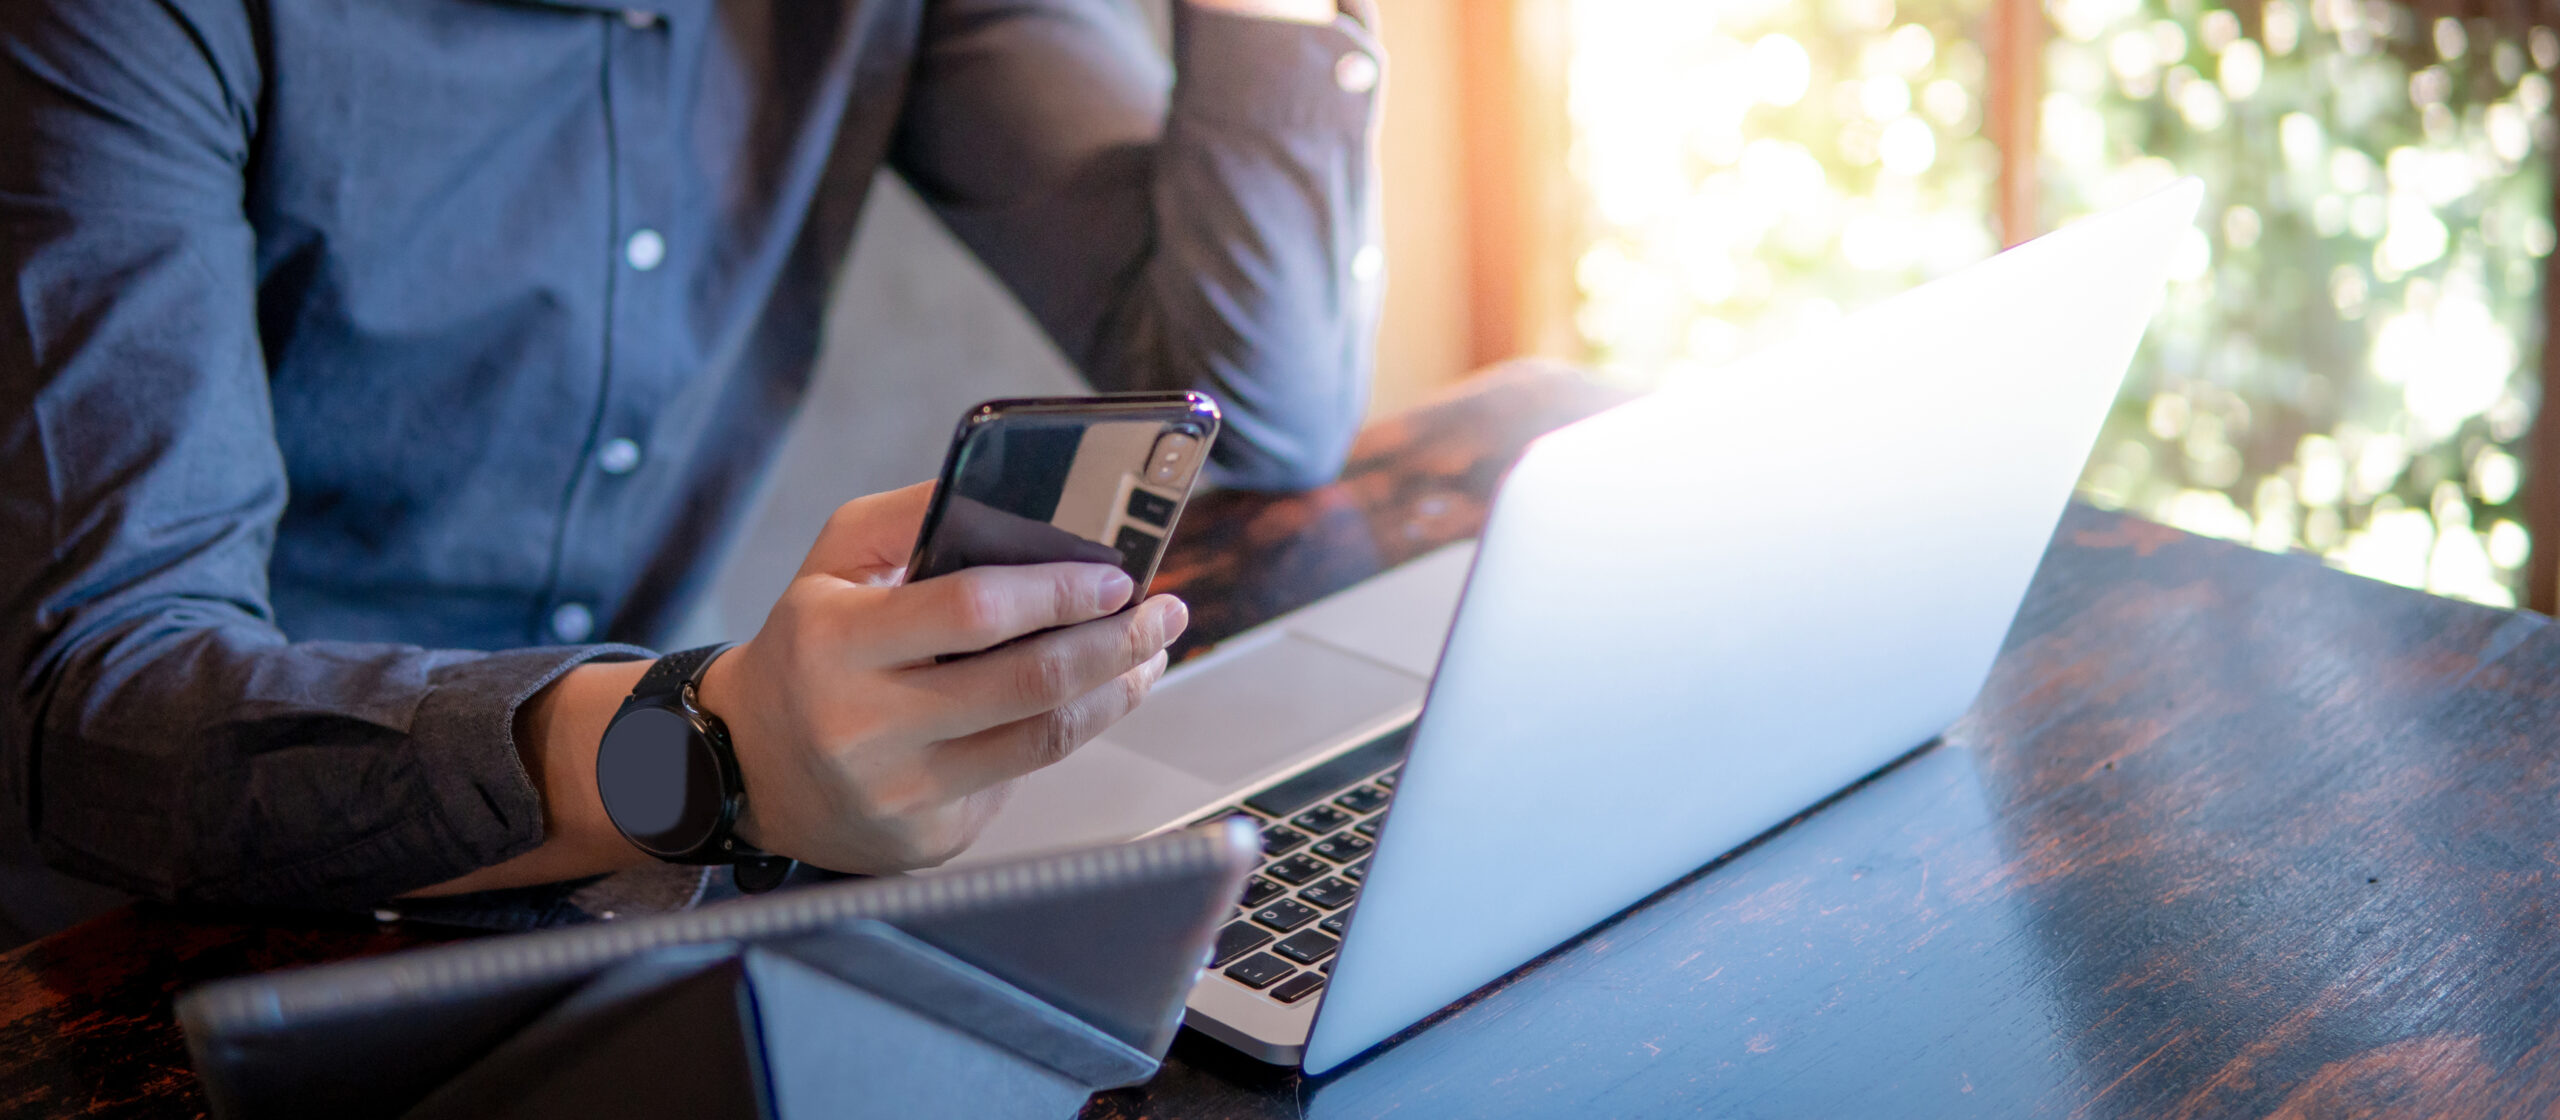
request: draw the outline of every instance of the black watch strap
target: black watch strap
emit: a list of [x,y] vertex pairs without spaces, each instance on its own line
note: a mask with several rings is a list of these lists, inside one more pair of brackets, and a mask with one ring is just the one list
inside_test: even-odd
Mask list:
[[[719,642],[661,656],[635,685],[630,698],[637,700],[652,700],[677,696],[689,686],[698,686],[699,677],[715,659],[733,647],[735,642]],[[780,885],[797,864],[791,858],[769,854],[732,835],[725,840],[735,857],[731,861],[734,884],[744,893],[760,893]],[[723,733],[713,747],[731,758],[730,767],[734,770],[734,750]]]
[[635,698],[659,698],[677,694],[687,684],[694,683],[697,677],[711,662],[736,644],[732,642],[720,642],[661,656],[635,685],[631,695]]

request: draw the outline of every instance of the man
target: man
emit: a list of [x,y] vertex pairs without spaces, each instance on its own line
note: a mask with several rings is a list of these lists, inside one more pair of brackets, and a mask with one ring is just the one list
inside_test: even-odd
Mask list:
[[[342,906],[443,895],[442,917],[516,925],[607,910],[616,897],[685,902],[611,826],[593,786],[596,743],[713,556],[809,377],[823,301],[876,168],[898,170],[1102,388],[1201,388],[1227,409],[1222,475],[1241,486],[1308,486],[1337,470],[1364,398],[1377,262],[1368,153],[1379,57],[1363,25],[1324,0],[1176,0],[1171,76],[1132,12],[1113,0],[738,0],[309,2],[20,0],[0,10],[0,585],[9,592],[0,724],[0,944],[39,934],[115,898],[53,872],[160,899]],[[1128,580],[1094,564],[982,569],[903,586],[896,577],[927,497],[920,486],[843,506],[758,634],[709,664],[699,696],[731,728],[747,791],[744,841],[840,871],[885,872],[943,860],[974,836],[1013,779],[1086,741],[1143,697],[1187,615],[1165,596],[1126,611]],[[1051,627],[1064,628],[977,658],[934,660]],[[559,886],[619,871],[620,895]]]

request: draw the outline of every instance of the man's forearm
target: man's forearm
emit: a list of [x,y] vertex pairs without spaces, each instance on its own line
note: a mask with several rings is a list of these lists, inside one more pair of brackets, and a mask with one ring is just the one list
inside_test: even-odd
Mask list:
[[[889,873],[938,864],[967,847],[1001,804],[1011,782],[1079,747],[1138,703],[1165,668],[1165,650],[1188,622],[1187,608],[1169,595],[1123,610],[1134,585],[1116,565],[1096,563],[985,565],[910,583],[900,578],[933,486],[922,484],[848,503],[831,516],[803,566],[754,637],[712,661],[698,680],[701,705],[728,724],[749,807],[736,834],[764,850],[844,872]],[[449,893],[552,882],[630,867],[647,859],[612,827],[595,788],[595,758],[607,723],[649,665],[589,663],[571,670],[517,708],[516,741],[544,807],[545,836],[533,851],[429,889]]]
[[647,862],[647,857],[622,838],[605,813],[596,787],[595,756],[608,722],[651,663],[646,661],[590,662],[570,670],[518,708],[513,728],[518,752],[542,799],[546,835],[538,848],[415,893],[423,897],[534,885],[612,872]]

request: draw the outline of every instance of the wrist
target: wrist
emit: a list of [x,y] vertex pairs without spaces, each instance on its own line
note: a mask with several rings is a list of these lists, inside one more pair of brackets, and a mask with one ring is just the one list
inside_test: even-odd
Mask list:
[[731,754],[737,761],[743,793],[741,809],[732,826],[732,833],[740,840],[761,850],[768,850],[757,822],[755,787],[747,777],[750,767],[747,761],[748,748],[742,745],[742,722],[738,717],[751,709],[739,693],[741,665],[748,660],[746,643],[741,642],[714,659],[698,677],[695,689],[695,704],[725,730]]
[[541,802],[545,837],[536,849],[412,893],[422,897],[511,888],[582,878],[643,865],[649,857],[624,839],[605,813],[595,779],[595,756],[604,731],[623,699],[649,666],[647,661],[591,662],[573,668],[516,707],[511,729],[518,757]]
[[603,872],[649,863],[648,856],[624,838],[606,813],[597,784],[595,755],[616,712],[652,661],[589,662],[570,671],[518,710],[519,752],[531,751],[539,757],[525,760],[544,800],[547,843],[560,845],[565,855]]

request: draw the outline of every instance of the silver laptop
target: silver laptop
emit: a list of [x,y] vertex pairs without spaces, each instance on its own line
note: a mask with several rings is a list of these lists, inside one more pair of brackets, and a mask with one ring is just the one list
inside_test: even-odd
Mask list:
[[1853,315],[1825,331],[1552,433],[1531,446],[1500,490],[1480,545],[1440,551],[1238,637],[1165,677],[1139,711],[1061,764],[1031,777],[964,863],[1142,835],[1225,812],[1252,813],[1265,829],[1266,856],[1189,1002],[1189,1024],[1261,1060],[1328,1070],[1929,740],[1966,710],[1987,674],[2164,285],[2169,255],[2192,222],[2202,188],[2190,179],[2144,201],[2053,234]]

